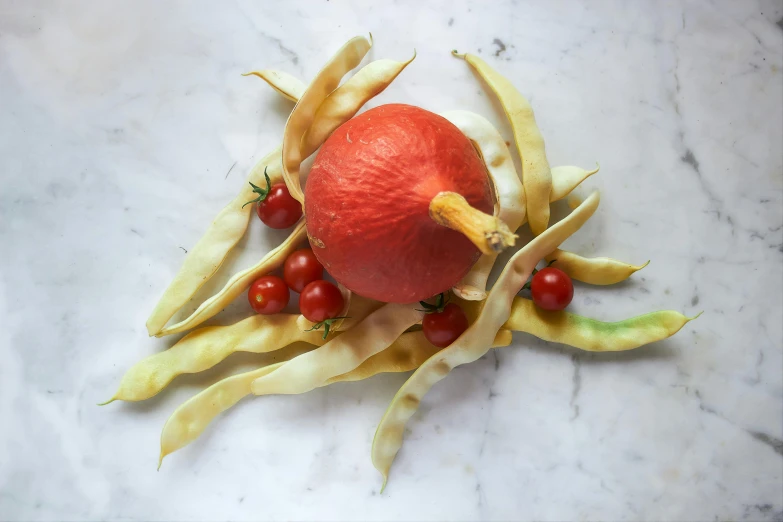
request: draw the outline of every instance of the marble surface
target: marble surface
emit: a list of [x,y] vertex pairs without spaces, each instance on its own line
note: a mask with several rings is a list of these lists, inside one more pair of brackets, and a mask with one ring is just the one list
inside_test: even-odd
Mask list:
[[[2,0],[0,4],[0,427],[0,520],[783,520],[783,324],[783,7],[779,1],[627,2],[347,2],[337,0],[273,2],[87,2]],[[406,375],[386,375],[294,396],[245,400],[223,416],[197,442],[168,458],[159,473],[155,469],[160,428],[176,406],[217,378],[263,363],[263,356],[235,356],[211,372],[176,380],[163,394],[142,404],[94,405],[110,396],[126,368],[177,339],[149,340],[143,323],[159,295],[215,213],[236,193],[253,161],[277,145],[291,105],[244,71],[272,66],[309,79],[346,39],[371,30],[377,43],[370,57],[408,58],[415,47],[419,58],[370,106],[399,100],[435,111],[460,108],[487,115],[510,138],[501,112],[466,64],[449,56],[450,49],[478,52],[530,96],[553,164],[601,165],[601,172],[586,185],[602,189],[602,208],[566,246],[585,255],[606,255],[649,266],[628,282],[612,287],[577,286],[573,310],[596,318],[615,319],[663,308],[705,314],[671,339],[631,353],[592,355],[518,334],[513,345],[459,369],[430,393],[415,416],[385,494],[368,455],[375,426]],[[232,258],[222,279],[280,240],[254,220],[243,254]],[[212,322],[225,325],[248,313],[240,302]]]

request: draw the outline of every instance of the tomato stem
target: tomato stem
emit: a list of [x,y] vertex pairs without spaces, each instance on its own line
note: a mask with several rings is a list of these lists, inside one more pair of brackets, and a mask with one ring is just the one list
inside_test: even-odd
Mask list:
[[441,313],[448,302],[448,298],[447,300],[444,293],[441,293],[437,296],[435,305],[425,302],[427,301],[420,301],[420,305],[425,309],[416,309],[426,314]]
[[322,338],[325,340],[329,334],[331,325],[335,322],[339,320],[345,319],[349,319],[349,316],[341,316],[337,317],[331,318],[315,323],[310,329],[304,331],[316,331],[323,327],[324,331]]
[[249,204],[257,202],[259,203],[264,201],[268,195],[271,190],[271,181],[267,173],[267,166],[264,170],[264,175],[267,185],[266,190],[250,182],[249,183],[253,189],[253,192],[259,194],[257,198],[247,202],[241,207],[243,208]]

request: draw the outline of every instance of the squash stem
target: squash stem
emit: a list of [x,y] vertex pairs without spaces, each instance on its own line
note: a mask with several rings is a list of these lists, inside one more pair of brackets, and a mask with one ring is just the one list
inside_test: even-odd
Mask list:
[[438,224],[455,230],[463,234],[485,255],[495,254],[514,244],[517,236],[513,234],[504,222],[495,216],[489,215],[471,206],[463,196],[454,192],[441,192],[432,199],[429,206],[430,217]]

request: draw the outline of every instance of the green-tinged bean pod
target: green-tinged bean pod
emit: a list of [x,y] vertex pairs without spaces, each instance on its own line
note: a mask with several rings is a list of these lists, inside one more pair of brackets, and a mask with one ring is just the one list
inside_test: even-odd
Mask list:
[[540,309],[529,299],[517,297],[514,301],[510,318],[502,327],[515,331],[526,332],[546,341],[561,343],[587,351],[608,352],[629,350],[667,338],[675,334],[686,324],[698,316],[689,318],[678,312],[669,310],[653,312],[616,322],[604,322],[563,311],[548,311]]
[[474,323],[453,343],[424,362],[397,393],[377,428],[372,449],[373,464],[383,474],[385,487],[391,465],[401,446],[406,423],[418,408],[420,402],[433,385],[444,378],[454,367],[475,361],[488,351],[496,334],[511,315],[512,305],[515,295],[523,286],[539,261],[582,226],[598,207],[599,197],[597,191],[571,214],[538,236],[519,251],[511,258],[491,290]]
[[[233,406],[243,398],[252,394],[249,386],[253,381],[282,367],[283,361],[256,370],[235,375],[219,381],[182,404],[169,418],[164,426],[161,436],[161,449],[159,465],[164,457],[192,442],[203,432],[216,416]],[[424,337],[422,332],[418,331],[403,334],[388,348],[364,361],[360,366],[349,372],[329,379],[324,385],[340,382],[352,382],[366,379],[381,373],[402,372],[413,370],[440,349],[429,343]],[[495,347],[508,346],[512,339],[511,332],[507,330],[500,330],[493,343]]]
[[568,251],[557,249],[545,258],[552,266],[558,268],[567,274],[573,279],[595,285],[611,285],[628,279],[631,275],[645,267],[649,264],[649,260],[642,265],[636,266],[606,257],[586,258]]

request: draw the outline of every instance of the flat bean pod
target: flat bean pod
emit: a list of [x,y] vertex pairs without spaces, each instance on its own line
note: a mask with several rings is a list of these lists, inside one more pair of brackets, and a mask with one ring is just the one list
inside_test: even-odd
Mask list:
[[313,119],[314,124],[307,129],[301,140],[302,159],[306,158],[322,145],[329,136],[341,125],[354,116],[363,105],[386,89],[396,78],[416,57],[416,53],[406,62],[385,59],[374,61],[365,66],[329,95],[318,108]]
[[304,393],[322,385],[331,378],[351,371],[372,356],[390,346],[406,329],[422,320],[424,312],[416,309],[417,305],[386,304],[344,333],[317,349],[294,358],[275,371],[254,381],[251,386],[252,392],[257,395],[278,394],[293,394]]
[[[312,323],[299,314],[277,314],[273,315],[255,315],[231,325],[205,327],[191,332],[167,350],[151,355],[130,368],[123,377],[118,390],[109,402],[114,400],[135,401],[145,400],[157,394],[179,375],[201,372],[214,366],[235,352],[265,353],[278,350],[299,341],[318,346],[326,344],[321,331],[311,331]],[[335,331],[360,321],[379,307],[381,303],[347,293],[344,314],[351,317],[342,324],[336,322],[333,326]]]
[[[180,269],[159,300],[146,323],[149,335],[166,335],[161,333],[168,321],[217,271],[230,251],[240,240],[248,227],[252,206],[244,206],[247,201],[254,198],[252,186],[245,182],[241,191],[215,218],[199,241],[190,249]],[[275,151],[266,156],[255,165],[248,176],[248,181],[258,184],[265,184],[264,172],[266,169],[270,177],[280,179],[282,175],[280,155],[282,149],[278,147]]]
[[625,280],[637,271],[647,266],[650,261],[638,266],[631,265],[617,260],[605,257],[586,258],[564,250],[557,249],[546,257],[546,261],[552,261],[552,266],[559,268],[573,279],[595,285],[611,285]]
[[589,171],[580,167],[572,166],[559,166],[551,168],[552,184],[552,188],[550,194],[550,202],[558,201],[564,198],[586,179],[599,171],[599,167]]
[[511,258],[491,290],[475,322],[453,343],[424,362],[404,384],[395,396],[377,428],[372,449],[373,465],[383,474],[385,487],[391,465],[401,446],[406,423],[418,408],[420,402],[433,385],[443,379],[454,367],[477,360],[490,349],[494,337],[511,315],[514,297],[526,282],[539,260],[554,249],[583,225],[596,210],[599,200],[598,192],[594,192],[583,204],[568,216],[535,238]]
[[280,267],[288,256],[306,239],[306,226],[303,218],[283,243],[269,252],[255,265],[235,274],[218,293],[206,300],[187,318],[171,326],[164,328],[157,333],[157,337],[178,333],[195,327],[217,314],[227,305],[246,290],[255,279]]
[[526,332],[546,341],[560,343],[584,350],[598,352],[609,352],[629,350],[670,337],[695,317],[689,318],[675,311],[658,311],[616,322],[604,322],[563,311],[548,311],[540,309],[529,299],[518,297],[514,299],[510,317],[503,327],[511,330]]
[[[415,331],[403,334],[388,348],[369,358],[352,371],[329,379],[326,384],[338,382],[350,382],[366,379],[380,373],[404,372],[416,369],[429,358],[442,349],[434,346],[426,340],[422,331]],[[492,347],[504,347],[510,345],[512,341],[511,331],[502,328],[496,335]]]
[[297,102],[301,97],[305,91],[307,86],[302,81],[290,74],[283,71],[268,69],[258,71],[253,71],[242,75],[247,76],[253,75],[259,77],[272,87],[277,92],[290,101]]
[[[159,465],[164,457],[192,442],[203,432],[216,416],[233,406],[243,398],[251,394],[250,385],[253,381],[282,367],[283,361],[256,370],[235,375],[219,381],[182,404],[169,418],[164,426],[161,436],[161,449]],[[413,370],[440,349],[429,343],[420,331],[403,334],[387,349],[371,357],[351,372],[329,379],[324,385],[340,382],[350,382],[363,380],[381,373],[402,372]],[[500,329],[493,345],[497,347],[510,345],[512,338],[511,331]]]
[[283,173],[283,178],[292,197],[301,203],[305,201],[299,177],[300,164],[303,159],[301,144],[303,135],[313,123],[317,111],[328,95],[336,89],[344,75],[358,65],[369,50],[372,42],[363,37],[355,37],[345,44],[329,61],[315,77],[297,103],[289,117],[284,130],[282,153]]
[[[482,158],[494,187],[497,198],[495,216],[507,225],[510,230],[516,230],[525,219],[525,193],[519,176],[514,166],[512,157],[501,135],[489,121],[477,114],[467,111],[456,110],[440,114],[461,130],[463,134],[471,140]],[[471,300],[480,300],[486,297],[486,287],[487,279],[497,257],[497,253],[483,255],[472,268],[453,289],[454,293],[461,298]]]
[[[582,168],[573,166],[561,166],[552,168],[552,190],[550,193],[550,203],[560,200],[567,197],[570,198],[576,197],[572,192],[588,177],[598,172],[599,168],[589,171]],[[579,198],[576,204],[569,203],[569,207],[573,210],[583,201],[583,198]],[[525,216],[522,223],[524,225],[527,221],[527,216]]]
[[118,390],[111,400],[138,401],[148,399],[161,391],[178,375],[201,372],[214,366],[233,353],[240,351],[258,353],[264,353],[280,349],[300,340],[314,345],[325,344],[320,331],[305,331],[310,323],[301,316],[292,314],[277,314],[275,315],[255,315],[229,326],[214,326],[201,328],[190,333],[169,349],[152,355],[142,360],[129,369],[123,377]]
[[262,71],[252,71],[241,76],[257,76],[263,80],[286,99],[296,103],[308,87],[300,79],[295,76],[284,71],[280,71],[273,69],[265,69]]
[[544,140],[535,120],[532,108],[527,100],[513,85],[510,81],[493,69],[479,57],[469,54],[459,54],[454,51],[453,55],[462,58],[479,74],[495,94],[502,106],[511,125],[522,164],[522,178],[527,201],[527,211],[531,229],[537,236],[547,228],[550,215],[549,203],[552,183],[550,167],[546,156]]

